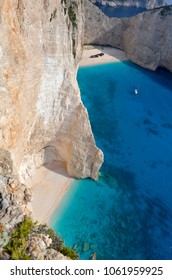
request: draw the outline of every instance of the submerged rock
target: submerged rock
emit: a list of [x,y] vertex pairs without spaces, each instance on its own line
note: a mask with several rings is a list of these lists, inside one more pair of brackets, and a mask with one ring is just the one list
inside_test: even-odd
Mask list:
[[122,220],[120,224],[121,228],[126,229],[126,223],[123,221]]
[[85,252],[89,250],[90,246],[90,244],[85,242],[84,244],[83,242],[83,252]]
[[78,246],[76,243],[73,247],[73,250],[76,250]]

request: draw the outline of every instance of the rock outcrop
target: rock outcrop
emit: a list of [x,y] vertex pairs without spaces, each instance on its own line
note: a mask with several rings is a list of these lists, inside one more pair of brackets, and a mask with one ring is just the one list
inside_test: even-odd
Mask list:
[[[1,230],[3,229],[10,230],[15,227],[15,225],[23,221],[24,217],[32,215],[31,203],[31,189],[27,188],[24,184],[21,184],[16,176],[12,175],[13,171],[12,162],[9,152],[2,149],[0,149],[1,166],[2,168],[0,171],[0,220]],[[1,240],[0,245],[1,247]]]
[[1,96],[0,111],[0,147],[11,153],[15,173],[18,173],[22,182],[25,182],[27,176],[31,176],[34,169],[39,166],[52,160],[47,157],[47,148],[51,147],[54,151],[53,160],[63,162],[66,166],[67,171],[69,175],[80,178],[91,177],[96,179],[98,175],[98,171],[103,161],[103,153],[96,147],[89,121],[88,114],[81,101],[78,86],[76,79],[77,67],[82,51],[83,17],[83,2],[79,0],[40,0],[36,1],[18,0],[2,0],[0,4],[0,63],[1,67],[0,72],[0,92]]
[[135,63],[143,67],[154,70],[161,66],[166,68],[172,72],[172,23],[171,19],[172,15],[172,6],[166,6],[149,11],[130,18],[117,19],[115,18],[109,18],[104,14],[95,6],[89,1],[85,0],[85,31],[84,40],[85,44],[89,44],[106,45],[121,49],[121,50],[125,51],[129,59]]
[[0,215],[0,220],[1,226],[2,224],[4,228],[9,229],[14,228],[15,225],[23,221],[24,217],[27,215],[31,215],[31,190],[24,185],[20,183],[16,177],[14,176],[7,176],[5,177],[0,175],[0,210],[1,208]]
[[[67,260],[71,259],[65,254],[70,254],[71,257],[78,258],[77,254],[69,248],[65,247],[60,237],[56,236],[55,232],[46,225],[42,225],[35,223],[31,220],[32,216],[31,202],[32,196],[32,190],[19,182],[18,177],[11,174],[13,172],[12,163],[9,153],[10,152],[0,149],[1,160],[3,154],[3,159],[1,162],[1,166],[6,168],[2,168],[0,174],[0,258],[5,260],[10,259],[31,259],[42,260],[46,259],[53,260]],[[62,249],[65,248],[65,251]]]
[[0,175],[0,247],[6,246],[8,242],[10,237],[11,230],[13,230],[15,226],[23,221],[26,216],[30,216],[32,215],[31,206],[31,190],[26,187],[25,185],[21,184],[15,176],[10,175],[4,176]]
[[112,7],[117,7],[121,6],[130,7],[134,6],[135,7],[140,7],[148,9],[151,9],[162,6],[166,4],[166,1],[162,0],[90,0],[93,4],[98,3],[100,3],[102,5],[106,5]]

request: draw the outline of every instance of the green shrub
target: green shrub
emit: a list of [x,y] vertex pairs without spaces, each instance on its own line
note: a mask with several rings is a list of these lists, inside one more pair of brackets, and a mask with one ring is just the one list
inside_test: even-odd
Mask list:
[[27,260],[31,259],[28,255],[26,251],[28,244],[27,240],[29,233],[30,235],[31,230],[34,226],[33,222],[32,222],[31,218],[26,218],[23,222],[11,235],[10,241],[9,242],[6,246],[5,248],[10,255],[12,260]]
[[38,225],[31,220],[31,218],[25,218],[25,219],[16,229],[11,235],[9,243],[5,246],[5,248],[6,252],[10,255],[10,259],[15,260],[31,260],[31,257],[27,254],[27,249],[29,245],[28,240],[28,235],[32,232],[42,233],[49,236],[52,240],[52,245],[51,243],[50,248],[52,248],[57,251],[61,252],[63,255],[68,257],[74,260],[78,259],[79,257],[74,250],[64,245],[64,243],[61,238],[61,237],[57,236],[53,229],[48,227],[47,225]]
[[80,257],[79,256],[75,251],[76,250],[71,249],[71,248],[64,245],[63,245],[62,249],[60,251],[63,255],[68,257],[72,259],[72,260],[76,260]]

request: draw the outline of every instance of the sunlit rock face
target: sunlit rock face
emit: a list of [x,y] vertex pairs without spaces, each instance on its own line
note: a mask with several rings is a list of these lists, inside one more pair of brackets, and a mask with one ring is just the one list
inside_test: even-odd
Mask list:
[[123,37],[124,50],[125,50],[129,59],[143,67],[153,70],[156,70],[159,66],[167,68],[168,70],[172,72],[172,23],[171,19],[172,13],[172,6],[168,6],[160,9],[138,15],[130,19],[128,26],[124,32]]
[[142,13],[130,18],[116,19],[118,18],[110,18],[103,14],[100,9],[93,5],[89,0],[85,0],[85,25],[84,40],[85,44],[105,45],[114,47],[125,51],[129,59],[142,67],[154,70],[161,66],[166,68],[172,72],[172,23],[171,19],[172,13],[172,6],[166,6]]
[[81,101],[78,86],[76,79],[77,67],[82,51],[83,23],[83,2],[79,0],[72,1],[72,0],[63,1],[57,0],[12,0],[1,0],[0,5],[0,91],[1,96],[0,109],[0,147],[5,149],[10,152],[13,162],[14,172],[19,173],[21,181],[24,181],[34,172],[35,168],[43,164],[53,161],[61,162],[65,165],[69,175],[81,178],[90,177],[96,179],[98,175],[98,171],[103,161],[103,153],[96,147],[89,121],[88,114]]

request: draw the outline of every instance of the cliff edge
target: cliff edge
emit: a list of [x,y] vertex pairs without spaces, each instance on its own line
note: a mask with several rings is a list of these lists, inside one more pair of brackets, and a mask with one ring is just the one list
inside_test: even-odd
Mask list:
[[65,164],[68,174],[75,177],[81,178],[90,177],[94,179],[98,178],[98,171],[103,161],[103,154],[96,146],[91,129],[87,111],[82,103],[76,78],[78,63],[80,59],[82,51],[83,23],[83,2],[79,0],[64,0],[60,1],[54,0],[35,1],[19,0],[1,0],[0,5],[0,58],[1,62],[0,81],[1,102],[0,105],[0,147],[11,153],[15,173],[18,173],[22,182],[25,182],[28,176],[31,176],[36,167],[54,161]]

